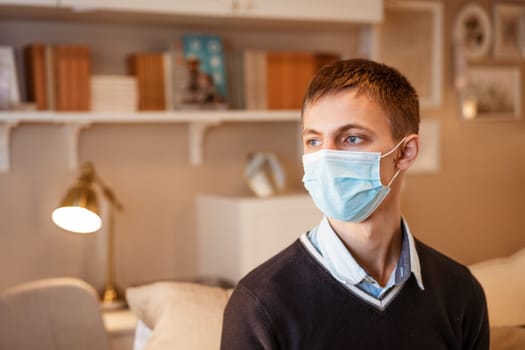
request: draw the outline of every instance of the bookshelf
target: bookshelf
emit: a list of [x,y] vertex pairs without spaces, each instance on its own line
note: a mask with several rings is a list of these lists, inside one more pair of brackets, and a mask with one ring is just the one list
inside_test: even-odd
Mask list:
[[[176,2],[165,0],[154,0],[146,2],[115,0],[32,0],[18,1],[0,0],[0,44],[20,48],[32,42],[47,42],[52,44],[71,43],[80,43],[92,49],[92,74],[126,74],[126,57],[132,52],[166,50],[166,45],[175,37],[185,32],[210,33],[219,35],[225,39],[229,50],[253,49],[258,50],[302,50],[337,51],[344,57],[360,54],[372,58],[374,54],[374,24],[382,19],[383,5],[381,0],[363,2],[356,0],[330,0],[305,2],[297,0],[290,0],[283,9],[284,2],[275,0],[201,0],[190,2]],[[229,122],[281,122],[300,121],[300,112],[296,110],[180,110],[173,111],[120,113],[31,111],[0,111],[0,172],[9,170],[9,141],[12,128],[31,123],[45,123],[62,125],[69,149],[69,162],[71,167],[76,167],[78,160],[78,141],[82,132],[94,124],[167,123],[187,124],[190,147],[189,162],[198,166],[203,160],[203,144],[207,129]]]

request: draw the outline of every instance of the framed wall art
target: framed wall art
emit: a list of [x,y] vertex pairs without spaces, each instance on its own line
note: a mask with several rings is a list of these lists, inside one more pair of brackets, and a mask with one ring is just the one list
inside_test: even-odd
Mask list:
[[414,86],[419,95],[421,107],[437,107],[441,105],[442,99],[442,54],[443,40],[442,36],[443,26],[443,8],[441,3],[428,1],[392,1],[386,3],[384,21],[377,26],[377,45],[376,60],[396,68],[405,75]]
[[470,3],[461,8],[456,17],[454,25],[454,44],[462,49],[464,55],[467,59],[474,60],[485,57],[489,53],[492,40],[492,28],[489,16],[483,7],[474,3]]
[[521,72],[519,67],[472,67],[467,69],[467,85],[460,95],[460,103],[461,113],[464,119],[471,120],[475,119],[480,120],[512,120],[520,118],[521,112]]
[[525,54],[524,50],[525,42],[525,6],[513,4],[498,4],[494,6],[494,56],[501,58],[521,58]]

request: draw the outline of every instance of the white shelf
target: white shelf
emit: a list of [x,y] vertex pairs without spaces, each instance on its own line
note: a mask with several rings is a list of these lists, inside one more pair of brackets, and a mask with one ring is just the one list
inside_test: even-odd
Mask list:
[[252,110],[248,111],[238,110],[180,110],[182,111],[162,112],[136,112],[132,113],[122,112],[51,112],[29,111],[16,111],[0,112],[0,122],[31,123],[74,123],[78,122],[83,123],[174,123],[211,122],[215,123],[230,122],[261,122],[298,121],[300,118],[300,111],[296,110],[279,110],[275,111],[259,110]]
[[64,126],[64,132],[69,144],[69,161],[71,169],[78,168],[78,141],[82,130],[89,127],[93,124],[109,124],[124,123],[128,124],[143,123],[189,123],[189,158],[192,165],[202,165],[203,153],[203,144],[205,133],[209,128],[227,122],[284,122],[300,120],[300,112],[296,110],[281,110],[277,111],[255,110],[251,111],[229,110],[212,111],[208,110],[185,110],[169,112],[137,112],[133,113],[87,112],[56,112],[18,111],[0,112],[0,172],[9,171],[10,140],[10,133],[13,128],[25,123],[45,123],[60,124]]

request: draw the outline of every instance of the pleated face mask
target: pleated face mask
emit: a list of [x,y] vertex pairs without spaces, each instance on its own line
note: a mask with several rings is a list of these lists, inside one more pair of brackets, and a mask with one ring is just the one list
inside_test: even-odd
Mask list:
[[406,139],[402,140],[388,152],[384,154],[377,152],[363,152],[332,150],[320,150],[303,156],[304,177],[303,182],[314,202],[325,216],[347,222],[362,222],[372,214],[387,196],[390,190],[390,186],[399,173],[399,168],[386,186],[381,183],[380,174],[380,160],[394,152],[402,143]]

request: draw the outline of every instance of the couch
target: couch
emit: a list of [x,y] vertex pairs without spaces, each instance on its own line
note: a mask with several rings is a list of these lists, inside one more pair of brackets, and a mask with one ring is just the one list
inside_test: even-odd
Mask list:
[[[137,339],[135,350],[152,350],[183,349],[188,350],[219,349],[222,318],[222,313],[232,290],[185,282],[158,282],[141,286],[128,288],[126,294],[129,305],[142,324],[152,331],[146,331],[148,340]],[[491,329],[491,350],[512,350],[525,349],[525,268],[525,248],[509,257],[494,259],[471,265],[470,269],[483,286],[487,299]]]
[[0,293],[0,349],[33,350],[67,350],[71,349],[80,350],[110,350],[110,344],[108,336],[104,327],[103,320],[96,291],[85,282],[75,278],[49,278],[24,283],[8,288]]

